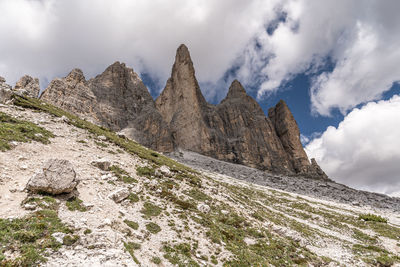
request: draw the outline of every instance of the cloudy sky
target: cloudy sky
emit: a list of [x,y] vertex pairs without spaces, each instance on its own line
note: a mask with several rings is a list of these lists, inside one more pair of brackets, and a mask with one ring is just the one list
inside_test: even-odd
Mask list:
[[190,49],[202,91],[210,103],[218,103],[225,95],[231,81],[237,77],[252,96],[256,97],[265,111],[280,99],[286,100],[299,124],[303,142],[310,157],[315,157],[322,167],[334,180],[362,189],[400,195],[400,44],[400,1],[360,0],[289,0],[285,1],[271,0],[130,0],[0,0],[0,74],[12,85],[25,73],[39,78],[43,89],[54,77],[64,77],[72,68],[80,67],[89,79],[117,60],[127,63],[139,73],[154,97],[162,90],[170,73],[176,48],[184,42]]

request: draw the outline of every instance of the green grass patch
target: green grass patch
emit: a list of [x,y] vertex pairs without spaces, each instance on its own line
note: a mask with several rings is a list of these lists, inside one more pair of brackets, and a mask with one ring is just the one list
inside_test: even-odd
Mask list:
[[54,210],[45,209],[29,214],[23,218],[13,219],[0,219],[0,255],[3,255],[7,252],[16,252],[19,256],[14,259],[6,259],[4,256],[0,257],[0,266],[35,266],[42,262],[46,261],[44,255],[45,249],[50,248],[56,250],[61,246],[51,235],[56,232],[61,232],[69,234],[73,232],[73,230],[65,225],[58,217],[57,212]]
[[151,259],[151,263],[152,262],[158,265],[159,263],[160,265],[162,261],[161,260],[159,257],[152,257]]
[[126,225],[127,225],[131,228],[135,230],[137,230],[139,228],[139,224],[136,222],[125,219],[124,222]]
[[369,214],[360,214],[359,216],[359,220],[361,220],[375,222],[387,223],[388,221],[387,219],[375,214],[367,213]]
[[121,181],[125,183],[137,183],[137,180],[131,177],[128,172],[116,165],[113,165],[109,167],[109,171],[113,172],[113,174],[117,177],[119,181]]
[[147,167],[149,166],[141,167],[140,166],[136,168],[136,174],[139,176],[146,177],[150,179],[155,176],[155,169],[153,168]]
[[192,249],[190,244],[186,243],[181,243],[174,246],[166,245],[164,245],[163,249],[165,253],[164,258],[168,260],[171,264],[181,267],[186,266],[200,266],[197,262],[192,259],[191,251]]
[[152,217],[160,215],[160,214],[162,210],[161,208],[150,202],[145,202],[143,206],[143,207],[140,212],[144,214],[145,216]]
[[127,199],[132,203],[135,203],[139,201],[140,200],[138,195],[134,193],[130,193]]
[[155,234],[161,231],[161,230],[160,226],[155,223],[151,222],[146,224],[146,229],[151,233]]
[[132,242],[124,242],[124,246],[125,248],[129,253],[136,264],[140,265],[140,262],[139,261],[134,254],[134,246]]
[[38,207],[44,209],[46,209],[57,210],[59,205],[56,199],[50,196],[42,196],[40,197],[28,197],[22,201],[21,205],[30,204],[34,204]]
[[84,212],[88,210],[87,207],[85,207],[82,203],[84,202],[81,199],[74,197],[68,200],[67,199],[66,205],[68,209],[68,210],[73,211],[77,211]]
[[11,141],[24,142],[28,142],[35,141],[40,142],[44,144],[50,144],[49,138],[55,137],[52,133],[41,127],[40,127],[33,123],[23,120],[19,120],[8,115],[0,111],[0,151],[6,151],[11,149],[10,143]]

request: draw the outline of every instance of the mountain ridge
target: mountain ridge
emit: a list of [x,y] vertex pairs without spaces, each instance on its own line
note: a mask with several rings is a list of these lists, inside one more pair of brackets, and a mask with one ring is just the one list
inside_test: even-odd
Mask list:
[[249,95],[238,80],[233,81],[225,98],[218,105],[211,105],[205,99],[202,93],[195,74],[195,69],[188,49],[183,43],[177,50],[170,77],[160,95],[154,100],[138,75],[130,68],[118,61],[107,67],[106,71],[87,81],[80,69],[74,69],[64,78],[54,79],[40,96],[42,100],[72,112],[101,125],[122,133],[148,147],[161,152],[171,152],[180,149],[192,151],[223,160],[277,173],[303,175],[311,178],[329,179],[315,161],[310,162],[300,142],[300,133],[296,122],[285,102],[281,101],[274,107],[270,109],[267,117],[256,100]]

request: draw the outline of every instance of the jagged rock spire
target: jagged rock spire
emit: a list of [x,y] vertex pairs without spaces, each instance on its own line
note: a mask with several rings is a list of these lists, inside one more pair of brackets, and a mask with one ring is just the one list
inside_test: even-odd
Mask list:
[[227,98],[233,98],[242,97],[246,95],[248,95],[247,94],[244,88],[241,83],[237,80],[235,79],[232,83],[229,89],[227,96]]

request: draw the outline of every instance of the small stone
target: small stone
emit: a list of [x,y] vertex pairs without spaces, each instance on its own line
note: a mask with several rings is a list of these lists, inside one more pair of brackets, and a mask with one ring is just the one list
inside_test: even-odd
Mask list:
[[111,166],[111,162],[107,160],[101,159],[103,160],[97,160],[92,162],[91,164],[94,166],[95,166],[104,171],[108,171],[110,166]]
[[203,203],[199,203],[197,206],[197,208],[200,212],[205,213],[209,213],[210,211],[210,206],[207,206],[209,205]]
[[229,211],[225,210],[221,210],[221,212],[224,216],[225,215],[229,214]]
[[66,235],[65,233],[59,232],[55,232],[57,233],[53,233],[52,236],[57,242],[63,244],[63,240]]
[[36,204],[30,203],[28,203],[24,205],[23,208],[27,210],[35,210],[37,208]]
[[108,138],[102,135],[97,137],[99,138],[98,139],[102,141],[106,141],[107,139]]
[[129,196],[129,190],[126,188],[121,188],[111,193],[108,197],[113,200],[117,203],[121,202]]
[[170,177],[172,176],[172,172],[170,171],[169,167],[168,167],[164,165],[159,168],[159,169],[161,173],[165,176]]
[[28,166],[24,164],[22,165],[20,165],[20,169],[23,170],[29,169],[28,168]]

